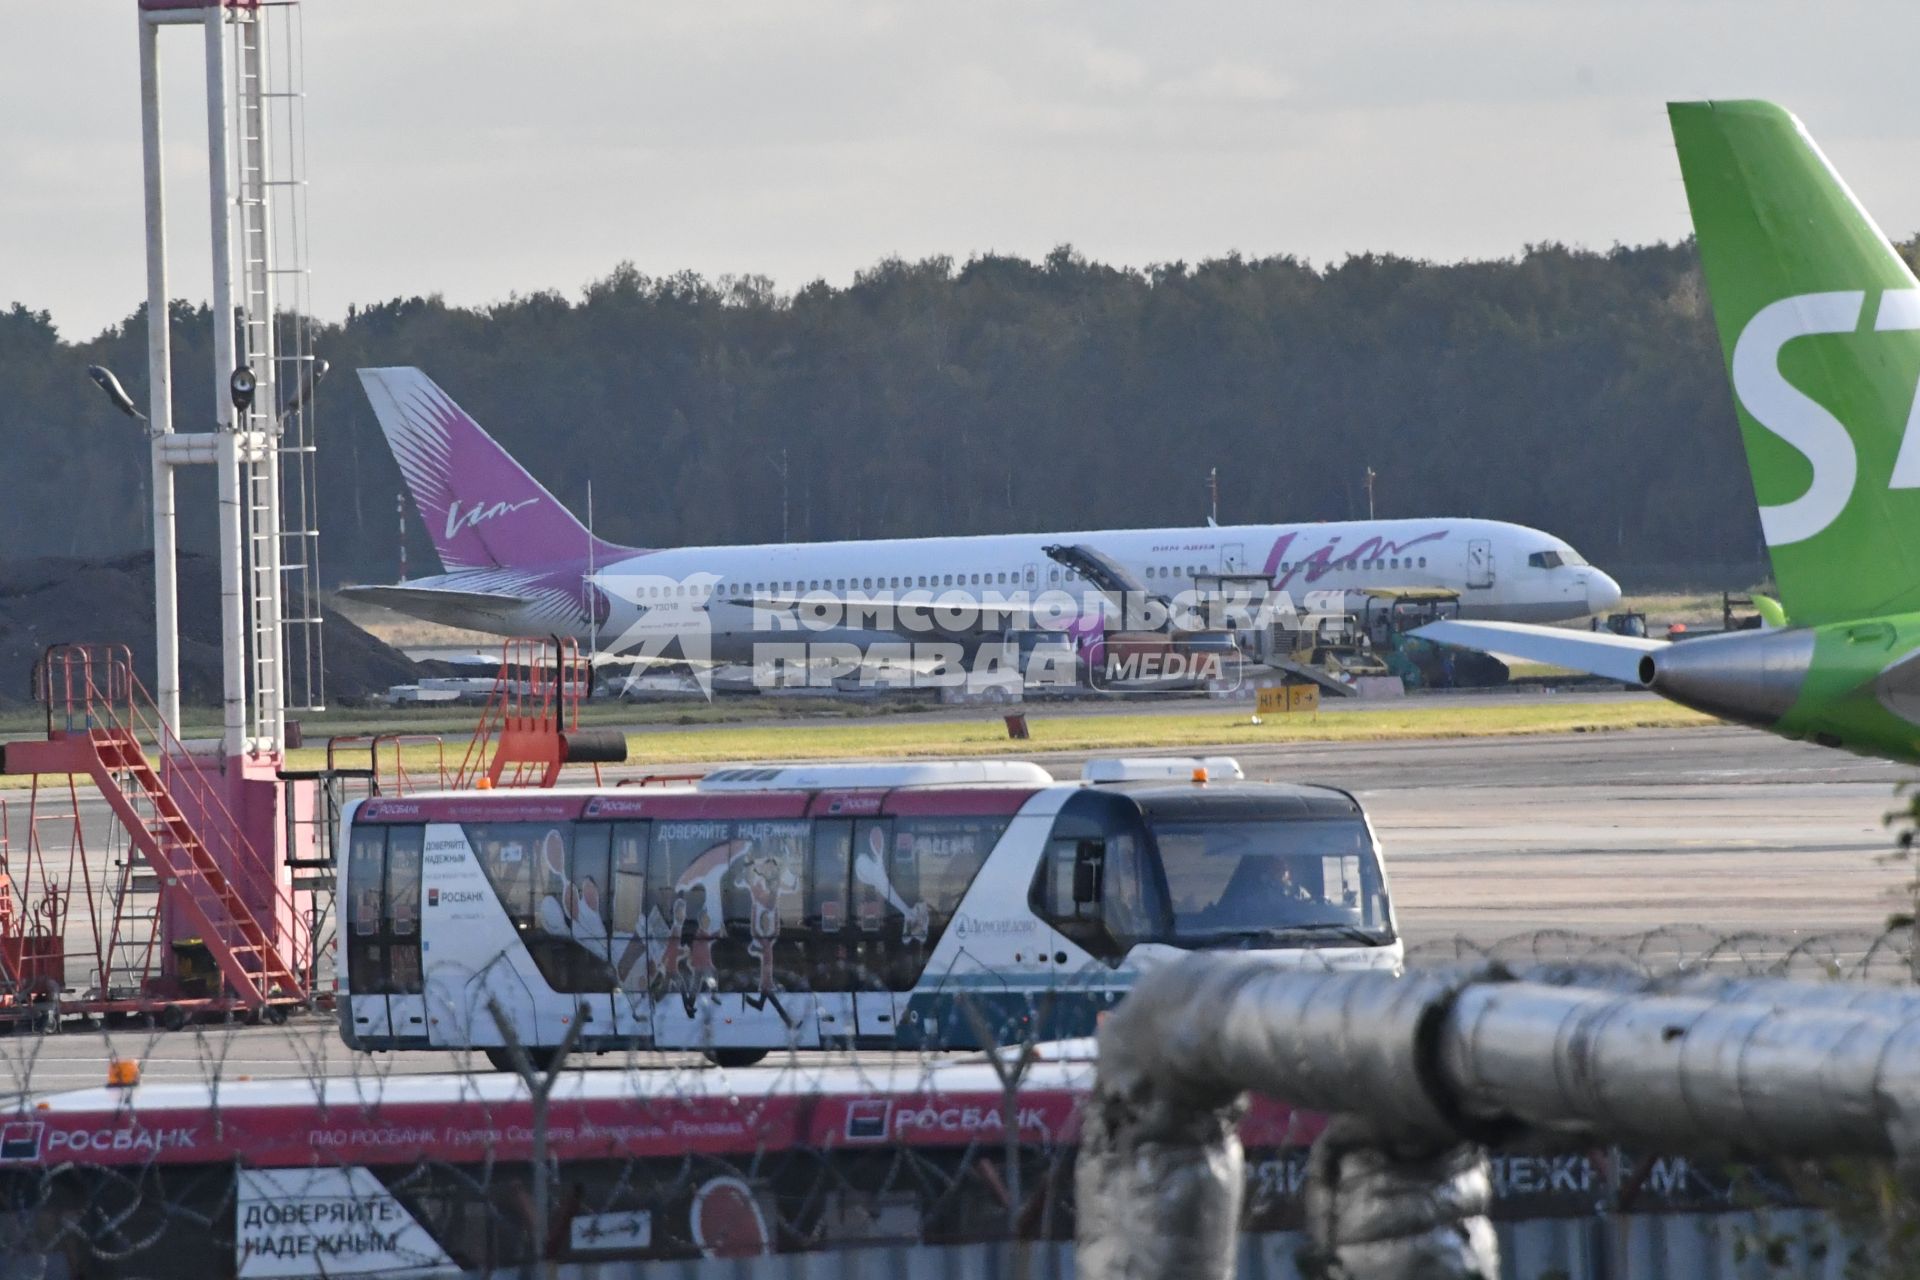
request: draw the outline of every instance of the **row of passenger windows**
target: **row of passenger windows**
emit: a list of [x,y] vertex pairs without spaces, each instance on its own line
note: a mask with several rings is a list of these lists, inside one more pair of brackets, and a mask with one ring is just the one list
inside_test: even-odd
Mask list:
[[[729,583],[719,587],[721,595],[732,596],[778,592],[904,589],[1000,585],[1005,586],[1034,585],[1036,580],[1035,569],[1029,568],[1024,571],[967,573],[938,575],[876,577]],[[1052,580],[1059,581],[1057,569]]]
[[[935,589],[946,587],[1037,585],[1035,569],[1020,571],[905,576],[742,582],[708,586],[648,587],[642,593],[649,598],[690,597],[703,600],[717,593],[725,599],[772,593],[801,593],[817,591]],[[1427,568],[1426,557],[1390,557],[1329,561],[1289,561],[1280,563],[1280,572],[1317,566],[1330,569],[1374,571]],[[1160,565],[1146,568],[1148,580],[1166,580],[1179,577],[1196,578],[1214,572],[1211,567],[1198,565]],[[1048,584],[1080,582],[1079,573],[1055,567],[1048,571]]]
[[1279,569],[1283,572],[1314,567],[1352,571],[1400,570],[1427,567],[1427,559],[1423,557],[1390,557],[1365,559],[1355,558],[1323,562],[1317,561],[1282,562]]
[[[689,598],[703,601],[717,596],[728,599],[775,593],[803,593],[820,591],[934,589],[949,587],[1036,585],[1036,570],[1029,568],[1025,570],[932,575],[734,582],[711,585],[654,586],[644,588],[638,593],[645,598]],[[1062,582],[1061,570],[1055,569],[1050,575],[1050,582]],[[1078,582],[1080,574],[1068,572],[1065,580]]]
[[[796,578],[780,581],[727,581],[718,585],[679,585],[675,587],[646,587],[640,593],[649,599],[709,599],[715,595],[727,599],[779,593],[805,593],[809,591],[909,591],[947,587],[1032,587],[1040,584],[1033,569],[986,574],[910,574],[896,578]],[[1395,568],[1427,568],[1427,557],[1392,557],[1369,560],[1284,560],[1280,572],[1316,565],[1349,570],[1391,570]],[[1197,578],[1216,571],[1205,564],[1151,564],[1145,570],[1149,580],[1163,581],[1172,578]],[[1048,586],[1082,580],[1076,571],[1051,568],[1045,572]]]
[[[761,980],[761,949],[774,955],[776,989],[847,989],[848,984],[908,990],[1008,822],[1003,817],[469,824],[464,831],[500,904],[555,991],[667,990],[694,976],[686,947],[711,957],[721,989],[750,989]],[[419,991],[422,827],[356,827],[349,852],[350,984],[357,991],[402,993]]]

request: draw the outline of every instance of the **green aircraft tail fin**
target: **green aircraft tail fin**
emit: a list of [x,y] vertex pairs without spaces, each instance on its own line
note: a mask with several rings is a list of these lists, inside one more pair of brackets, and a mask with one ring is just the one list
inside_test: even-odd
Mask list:
[[1915,390],[1920,376],[1920,283],[1794,116],[1769,102],[1670,103],[1670,120],[1781,603],[1796,624],[1920,610],[1920,434]]

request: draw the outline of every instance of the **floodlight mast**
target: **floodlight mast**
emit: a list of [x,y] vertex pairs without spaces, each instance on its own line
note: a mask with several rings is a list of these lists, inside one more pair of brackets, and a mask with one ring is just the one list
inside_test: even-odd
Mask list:
[[166,456],[166,445],[172,436],[170,343],[158,55],[156,26],[143,15],[139,27],[147,277],[148,387],[155,607],[156,703],[165,728],[178,738],[181,734],[174,489],[172,467]]
[[[300,143],[290,129],[280,168],[268,154],[276,99],[298,99],[294,31],[285,28],[287,85],[268,88],[267,10],[288,21],[295,5],[264,6],[257,0],[139,0],[148,301],[149,431],[153,472],[157,700],[161,717],[176,737],[181,730],[173,467],[212,463],[218,468],[222,673],[222,755],[228,759],[276,760],[286,744],[289,627],[309,627],[304,680],[293,680],[302,705],[319,706],[317,568],[311,506],[310,394],[324,369],[305,341],[303,274],[298,220]],[[165,201],[157,41],[160,27],[198,24],[204,40],[210,211],[215,410],[211,431],[174,432],[171,403]],[[289,531],[283,523],[282,454],[290,460],[301,528]],[[285,573],[300,575],[300,615],[289,620],[285,605]],[[288,350],[283,352],[276,332],[280,301],[290,306]],[[279,212],[289,233],[276,255],[275,215]],[[298,388],[282,404],[281,383]]]

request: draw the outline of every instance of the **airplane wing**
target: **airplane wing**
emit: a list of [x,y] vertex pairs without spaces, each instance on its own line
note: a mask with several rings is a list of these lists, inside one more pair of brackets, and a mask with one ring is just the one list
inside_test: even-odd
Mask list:
[[1422,626],[1410,634],[1423,639],[1580,671],[1635,685],[1641,685],[1640,662],[1647,653],[1665,648],[1668,642],[1603,632],[1587,632],[1555,627],[1515,623],[1442,620]]
[[471,626],[476,615],[496,618],[504,622],[527,601],[521,596],[507,593],[405,585],[361,585],[340,588],[336,593],[343,598],[388,608],[413,616],[457,626]]

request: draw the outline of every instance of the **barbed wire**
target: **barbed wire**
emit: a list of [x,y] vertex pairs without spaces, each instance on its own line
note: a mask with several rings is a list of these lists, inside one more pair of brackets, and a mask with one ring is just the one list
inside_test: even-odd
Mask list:
[[[126,1018],[0,1033],[0,1259],[44,1258],[43,1275],[276,1277],[390,1268],[453,1268],[483,1274],[549,1261],[593,1262],[896,1245],[1056,1246],[1072,1237],[1079,1109],[1093,1071],[1089,1046],[1003,1051],[782,1051],[754,1068],[718,1068],[696,1051],[632,1050],[576,1054],[553,1076],[495,1071],[480,1050],[353,1052],[329,1014],[309,1013],[277,1026],[228,1021],[170,1031]],[[1408,967],[1559,964],[1618,967],[1649,976],[1678,971],[1910,984],[1915,932],[1730,933],[1672,925],[1627,935],[1540,929],[1503,938],[1427,940],[1409,949]],[[1312,1120],[1257,1102],[1242,1131],[1249,1153],[1246,1231],[1296,1228]],[[1607,1180],[1605,1153],[1550,1157],[1516,1154],[1495,1170],[1509,1215],[1588,1215]],[[1760,1174],[1667,1162],[1639,1183],[1666,1208],[1794,1202],[1787,1182]],[[137,1087],[109,1087],[113,1062],[139,1063]]]
[[1405,962],[1412,969],[1475,963],[1499,963],[1514,967],[1536,964],[1577,964],[1623,967],[1651,977],[1690,969],[1733,976],[1839,979],[1883,983],[1913,983],[1920,974],[1919,940],[1911,923],[1875,930],[1722,932],[1706,926],[1680,924],[1621,934],[1555,929],[1527,931],[1492,940],[1460,936],[1409,945]]

